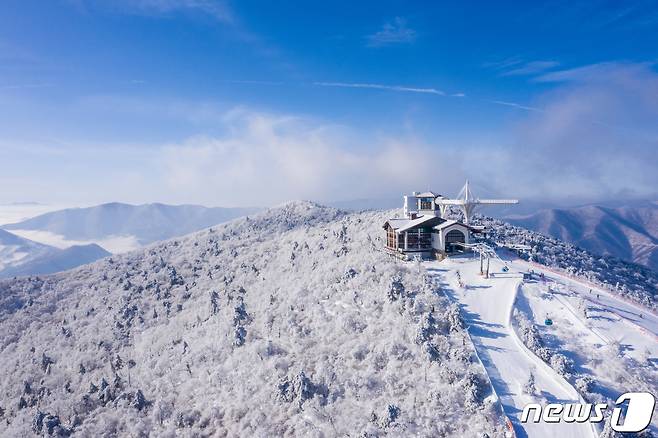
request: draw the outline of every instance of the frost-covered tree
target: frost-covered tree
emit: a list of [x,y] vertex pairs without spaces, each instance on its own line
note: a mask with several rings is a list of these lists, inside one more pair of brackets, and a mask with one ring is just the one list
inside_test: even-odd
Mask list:
[[529,395],[535,395],[537,392],[535,377],[534,373],[530,372],[527,380],[523,387],[524,394],[525,393]]
[[483,402],[490,390],[482,368],[473,359],[473,347],[464,332],[459,312],[416,264],[404,263],[378,250],[383,244],[381,226],[392,212],[345,213],[306,202],[295,202],[245,218],[56,275],[0,281],[0,353],[3,363],[0,385],[0,437],[55,433],[76,436],[329,436],[349,435],[502,436],[505,427]]

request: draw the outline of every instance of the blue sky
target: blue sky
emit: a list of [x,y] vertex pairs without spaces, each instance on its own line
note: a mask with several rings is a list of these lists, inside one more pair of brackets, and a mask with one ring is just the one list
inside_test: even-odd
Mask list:
[[8,0],[0,4],[0,202],[25,201],[84,203],[108,201],[198,203],[221,205],[271,204],[299,197],[323,201],[392,196],[399,192],[430,187],[452,195],[468,176],[485,194],[502,194],[529,199],[544,197],[560,202],[608,200],[617,197],[655,198],[658,185],[658,81],[658,2],[549,2],[481,2],[464,5],[453,2],[289,2],[189,0]]

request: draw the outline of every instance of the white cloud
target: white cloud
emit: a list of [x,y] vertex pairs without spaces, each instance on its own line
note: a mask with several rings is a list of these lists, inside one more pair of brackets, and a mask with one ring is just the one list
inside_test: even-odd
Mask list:
[[366,37],[368,46],[373,47],[379,47],[397,44],[410,43],[416,40],[417,32],[413,29],[407,27],[406,19],[399,17],[395,17],[393,21],[385,23],[380,31]]
[[658,184],[658,154],[658,75],[648,64],[631,64],[605,63],[545,74],[540,80],[556,82],[556,87],[536,100],[541,112],[533,112],[513,129],[513,145],[507,150],[509,172],[514,172],[515,183],[527,194],[543,194],[555,198],[614,199],[623,196],[646,197],[656,196]]
[[440,178],[462,178],[462,161],[458,154],[433,148],[418,142],[372,136],[368,138],[369,147],[364,147],[363,141],[344,127],[322,123],[304,118],[279,116],[239,110],[228,118],[230,135],[221,138],[197,137],[180,144],[168,146],[164,151],[163,163],[167,189],[173,195],[185,196],[187,200],[197,195],[206,202],[209,197],[214,199],[213,204],[234,205],[269,205],[291,199],[310,199],[319,200],[352,199],[380,196],[437,184]]
[[95,240],[78,240],[68,239],[61,235],[46,231],[34,230],[22,230],[11,230],[12,234],[37,242],[56,247],[56,248],[65,249],[75,245],[88,245],[94,243],[100,246],[104,249],[114,254],[118,254],[128,252],[139,248],[142,246],[136,237],[131,235],[117,235]]
[[367,83],[353,83],[331,82],[315,82],[314,85],[326,87],[360,88],[365,88],[387,90],[394,91],[433,94],[444,96],[446,92],[433,88],[425,88],[401,86],[395,86]]
[[[78,103],[86,111],[125,111],[139,121],[150,115],[162,125],[179,120],[187,121],[199,135],[164,145],[158,142],[114,145],[86,141],[24,145],[12,142],[0,144],[0,160],[5,164],[0,180],[2,186],[16,188],[5,201],[30,200],[53,202],[153,201],[215,205],[269,205],[291,199],[338,200],[385,197],[407,191],[431,188],[453,195],[466,177],[487,187],[492,193],[524,199],[545,196],[555,199],[609,200],[621,196],[651,197],[657,195],[658,105],[658,74],[648,64],[614,64],[608,63],[551,73],[549,90],[526,105],[498,99],[489,103],[525,110],[516,114],[512,125],[489,131],[474,122],[461,128],[458,137],[454,132],[437,130],[424,137],[409,122],[402,136],[390,134],[394,129],[384,125],[378,133],[356,126],[347,127],[303,116],[257,112],[241,107],[229,111],[211,102],[204,103],[127,100],[101,96]],[[318,83],[318,86],[349,86],[438,95],[440,90],[372,84]]]

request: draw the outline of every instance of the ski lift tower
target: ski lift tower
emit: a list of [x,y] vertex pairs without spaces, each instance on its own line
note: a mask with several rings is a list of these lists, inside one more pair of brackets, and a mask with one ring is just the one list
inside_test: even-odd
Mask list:
[[[480,275],[482,275],[486,278],[489,278],[490,264],[490,259],[494,258],[494,259],[498,260],[507,266],[506,262],[499,257],[494,248],[486,244],[482,243],[475,243],[473,244],[461,244],[463,247],[468,248],[479,254],[480,264]],[[485,271],[484,264],[485,259],[486,261],[486,269]]]
[[448,206],[457,206],[461,208],[464,214],[465,223],[468,225],[472,215],[478,206],[487,205],[510,205],[519,203],[518,199],[480,199],[475,197],[470,190],[468,179],[458,195],[456,199],[450,199],[439,197],[435,199],[435,204],[440,208],[441,217],[445,218],[445,214]]

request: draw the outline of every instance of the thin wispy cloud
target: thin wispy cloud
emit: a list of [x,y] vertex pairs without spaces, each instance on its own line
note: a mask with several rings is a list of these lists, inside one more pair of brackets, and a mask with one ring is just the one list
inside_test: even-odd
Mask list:
[[433,88],[423,88],[403,86],[395,86],[367,83],[353,83],[331,82],[316,82],[313,84],[317,86],[328,87],[356,88],[376,89],[403,92],[431,94],[444,96],[447,94],[440,90]]
[[527,76],[541,74],[557,67],[561,64],[557,61],[553,60],[539,60],[527,61],[519,56],[514,56],[498,61],[484,63],[484,67],[498,71],[500,76]]
[[408,27],[405,19],[401,17],[395,17],[393,21],[385,23],[381,30],[366,37],[368,47],[379,47],[398,44],[411,43],[417,38],[417,32],[413,29]]
[[209,17],[229,30],[231,37],[240,42],[249,46],[249,50],[270,61],[272,65],[282,71],[294,72],[296,67],[284,54],[278,47],[271,43],[270,39],[262,36],[248,28],[231,6],[229,0],[64,0],[83,13],[110,13],[160,19],[159,18],[175,19],[179,16],[194,16]]
[[635,29],[646,26],[655,26],[658,22],[658,13],[655,2],[650,1],[644,2],[626,2],[612,3],[609,8],[599,10],[594,17],[587,17],[590,25],[594,27],[605,28]]
[[236,84],[255,85],[283,85],[284,83],[280,81],[257,80],[227,80],[223,82]]
[[608,80],[621,74],[636,73],[642,73],[656,65],[658,62],[652,62],[631,63],[619,62],[605,62],[586,65],[573,68],[554,71],[543,74],[534,79],[538,82],[586,82],[597,81],[603,79]]
[[108,9],[118,12],[130,14],[159,16],[177,12],[198,12],[208,15],[221,22],[230,23],[234,22],[234,17],[226,2],[221,0],[70,0],[68,1],[81,9],[87,10],[97,8]]
[[532,107],[513,102],[504,101],[496,100],[489,100],[490,103],[494,103],[494,104],[506,106],[522,110],[529,111],[538,112],[542,112],[545,111],[539,108],[533,107]]
[[19,90],[24,89],[45,88],[52,87],[52,84],[42,83],[43,84],[38,83],[35,83],[31,84],[18,84],[0,85],[0,90]]
[[501,60],[485,62],[483,65],[486,68],[497,70],[505,70],[523,63],[523,60],[518,56],[513,56]]
[[532,75],[542,73],[546,71],[554,68],[560,65],[560,63],[556,61],[531,61],[517,66],[513,68],[502,73],[503,76],[513,76]]

